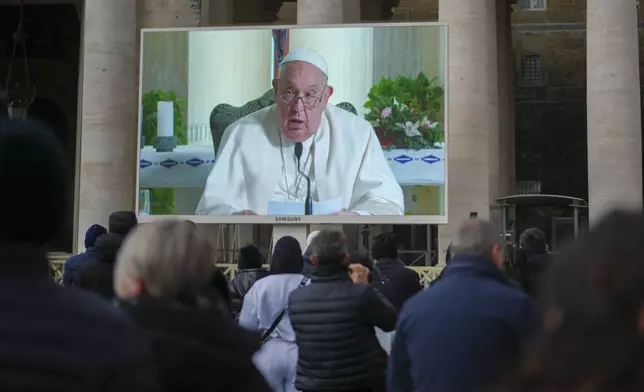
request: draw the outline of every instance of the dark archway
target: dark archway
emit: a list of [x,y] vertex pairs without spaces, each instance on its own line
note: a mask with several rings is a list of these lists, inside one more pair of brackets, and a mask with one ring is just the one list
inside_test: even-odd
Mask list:
[[61,107],[51,100],[44,98],[36,98],[30,108],[28,114],[29,118],[40,122],[47,125],[56,135],[58,139],[69,153],[71,149],[70,140],[71,133],[66,116]]
[[62,250],[71,251],[73,244],[73,213],[74,181],[76,133],[76,125],[70,125],[62,108],[55,102],[46,98],[37,97],[30,107],[28,115],[30,119],[38,121],[48,126],[58,139],[65,149],[66,153],[70,176],[67,190],[69,203],[64,227],[62,231],[54,241],[47,245],[49,249],[58,251]]

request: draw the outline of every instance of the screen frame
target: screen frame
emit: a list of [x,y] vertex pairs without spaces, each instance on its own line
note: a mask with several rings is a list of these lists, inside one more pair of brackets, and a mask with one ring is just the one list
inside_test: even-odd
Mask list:
[[[297,25],[263,25],[241,26],[222,26],[187,28],[145,28],[140,31],[137,117],[136,160],[134,206],[139,222],[144,223],[165,220],[189,220],[199,224],[262,224],[295,225],[326,224],[367,224],[371,225],[390,224],[415,225],[442,224],[448,224],[449,210],[449,111],[449,28],[446,23],[436,22],[402,22],[398,23],[363,23],[341,24]],[[248,215],[139,215],[140,168],[141,152],[142,113],[141,106],[143,91],[143,60],[145,34],[152,32],[177,32],[216,31],[272,29],[312,29],[335,28],[363,28],[366,27],[441,27],[445,30],[442,38],[445,56],[444,63],[444,131],[446,135],[444,144],[445,170],[443,215],[367,215],[329,216],[318,215],[300,216]]]

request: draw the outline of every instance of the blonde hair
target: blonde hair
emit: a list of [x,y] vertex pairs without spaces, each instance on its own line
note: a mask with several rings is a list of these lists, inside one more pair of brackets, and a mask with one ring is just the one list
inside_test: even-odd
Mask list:
[[114,286],[116,295],[123,300],[127,295],[127,289],[134,281],[142,281],[145,288],[149,294],[157,297],[164,296],[174,296],[180,294],[197,294],[209,281],[215,270],[215,263],[216,251],[215,246],[194,222],[170,220],[138,225],[127,237],[118,255],[115,270]]

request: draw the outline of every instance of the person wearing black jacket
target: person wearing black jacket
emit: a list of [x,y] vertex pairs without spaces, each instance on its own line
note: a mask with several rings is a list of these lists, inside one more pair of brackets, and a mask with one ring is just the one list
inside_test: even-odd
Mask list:
[[372,247],[372,256],[375,261],[372,273],[372,283],[398,310],[402,309],[403,304],[414,295],[422,290],[419,275],[414,271],[406,267],[398,258],[398,249],[395,233],[384,233],[374,237],[374,243]]
[[395,307],[381,294],[368,283],[368,269],[360,264],[349,264],[349,256],[347,252],[347,239],[341,231],[323,230],[313,240],[311,257],[316,267],[310,284],[291,293],[289,303],[289,313],[299,350],[295,388],[304,392],[331,391],[366,391],[379,392],[385,390],[386,368],[386,354],[377,341],[374,326],[388,332],[394,330],[397,314]]
[[268,271],[262,268],[262,257],[261,253],[257,247],[253,245],[248,245],[241,248],[239,252],[238,265],[238,270],[237,275],[230,281],[230,291],[231,309],[233,318],[237,318],[242,308],[243,304],[244,298],[255,282],[269,275]]
[[76,277],[73,283],[73,287],[95,292],[105,299],[111,301],[114,297],[113,279],[114,269],[117,254],[123,242],[123,237],[119,234],[109,233],[102,236],[96,241],[94,254],[95,258],[87,263]]
[[132,321],[121,312],[100,299],[77,290],[70,290],[56,283],[50,276],[45,244],[53,240],[64,226],[66,211],[70,205],[67,193],[68,170],[64,151],[50,130],[30,121],[0,119],[0,182],[3,186],[0,195],[0,277],[0,389],[4,391],[77,391],[91,392],[156,391],[158,386],[150,354],[145,341]]

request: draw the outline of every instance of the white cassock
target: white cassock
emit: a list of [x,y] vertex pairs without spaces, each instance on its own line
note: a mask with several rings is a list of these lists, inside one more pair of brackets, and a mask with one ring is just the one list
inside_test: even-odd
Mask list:
[[[229,126],[223,135],[215,163],[206,183],[205,189],[196,211],[196,215],[228,215],[238,211],[251,210],[261,215],[266,215],[269,201],[287,201],[304,203],[307,191],[306,180],[298,173],[294,150],[294,143],[283,137],[277,125],[274,105],[244,117]],[[301,158],[301,170],[311,178],[311,195],[314,202],[341,199],[343,209],[351,210],[363,215],[404,215],[403,193],[392,172],[373,129],[367,121],[343,109],[331,105],[325,110],[318,132],[304,143]]]

